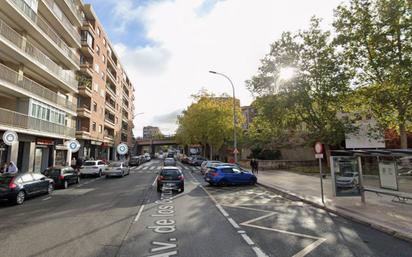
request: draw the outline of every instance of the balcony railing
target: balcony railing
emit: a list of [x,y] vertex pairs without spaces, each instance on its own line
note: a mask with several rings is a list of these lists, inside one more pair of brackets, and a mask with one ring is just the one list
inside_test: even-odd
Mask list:
[[50,101],[73,111],[77,110],[76,109],[76,104],[66,99],[65,97],[61,96],[47,88],[28,78],[20,75],[15,71],[11,69],[4,65],[0,64],[0,79],[7,81],[18,87]]
[[19,48],[31,57],[39,64],[48,70],[67,84],[74,89],[77,90],[77,85],[78,83],[76,79],[73,71],[69,70],[65,70],[63,69],[53,61],[49,57],[28,41],[23,44],[23,38],[20,34],[15,31],[2,20],[0,18],[0,35],[6,39],[17,47]]
[[[45,20],[39,16],[22,0],[9,0],[20,10],[36,25],[48,36],[50,40],[54,42],[60,49],[64,54],[77,64],[79,64],[80,60],[80,56],[64,42]],[[78,40],[80,43],[80,34]]]
[[77,42],[80,42],[80,35],[76,28],[72,25],[68,19],[61,10],[56,4],[53,0],[45,0],[45,2],[46,4],[55,15],[62,23],[63,25],[69,32]]
[[84,19],[83,15],[82,17],[82,12],[79,10],[77,5],[76,5],[74,0],[64,0],[64,2],[68,5],[79,21],[83,21]]
[[65,126],[57,124],[47,121],[39,119],[20,113],[1,108],[0,109],[0,124],[17,128],[36,131],[40,133],[49,133],[61,135],[67,137],[75,137],[75,129]]

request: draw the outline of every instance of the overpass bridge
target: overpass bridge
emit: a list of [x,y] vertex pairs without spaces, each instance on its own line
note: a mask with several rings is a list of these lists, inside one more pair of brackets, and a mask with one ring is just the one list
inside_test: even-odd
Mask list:
[[157,138],[151,139],[137,139],[136,142],[136,150],[137,154],[141,154],[145,151],[150,153],[153,154],[161,149],[162,146],[177,146],[179,145],[175,139],[174,135],[173,137],[167,137],[161,138],[155,139]]

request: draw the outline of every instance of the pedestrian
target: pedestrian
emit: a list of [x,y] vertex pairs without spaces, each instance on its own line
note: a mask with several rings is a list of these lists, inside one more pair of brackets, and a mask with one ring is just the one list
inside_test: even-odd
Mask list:
[[18,169],[14,162],[12,161],[10,161],[8,166],[7,169],[6,173],[13,174],[14,174],[18,173]]
[[75,157],[73,157],[71,161],[71,166],[75,171],[77,163],[77,162]]
[[0,173],[6,173],[7,171],[7,166],[8,168],[7,162],[4,162],[2,166],[1,165]]
[[258,160],[256,158],[254,161],[254,166],[256,167],[254,167],[256,174],[258,174],[259,166]]
[[252,172],[253,173],[254,173],[254,169],[255,163],[254,165],[254,161],[253,157],[250,161],[250,165]]

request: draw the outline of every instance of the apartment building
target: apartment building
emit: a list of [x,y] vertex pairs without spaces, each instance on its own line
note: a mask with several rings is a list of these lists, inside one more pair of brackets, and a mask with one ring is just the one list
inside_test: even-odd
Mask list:
[[40,171],[52,164],[63,164],[70,157],[64,142],[75,137],[76,106],[78,89],[76,74],[80,67],[80,56],[78,51],[80,47],[80,30],[82,23],[79,10],[73,7],[73,2],[69,0],[2,0],[0,6],[0,136],[7,130],[12,130],[18,133],[19,141],[9,147],[0,141],[0,153],[1,163],[13,160],[22,171]]
[[82,145],[81,149],[77,155],[79,157],[111,160],[116,158],[115,148],[120,142],[127,143],[132,149],[132,135],[134,111],[134,89],[130,80],[120,62],[108,38],[91,5],[85,4],[83,9],[85,17],[81,31],[81,49],[80,72],[78,77],[79,83],[79,94],[77,110],[77,118],[76,137]]
[[163,135],[158,127],[150,126],[146,126],[144,127],[143,128],[143,139],[151,139],[157,137],[155,136]]
[[89,157],[111,159],[115,158],[114,148],[121,142],[132,143],[134,89],[97,18],[90,5],[84,5],[83,0],[1,0],[0,9],[0,138],[6,130],[16,131],[19,141],[10,146],[0,140],[0,164],[9,161],[14,161],[22,172],[31,171],[39,172],[49,166],[63,164],[69,161],[72,157],[65,144],[68,140],[76,138],[82,143],[81,151],[75,154],[76,157]]

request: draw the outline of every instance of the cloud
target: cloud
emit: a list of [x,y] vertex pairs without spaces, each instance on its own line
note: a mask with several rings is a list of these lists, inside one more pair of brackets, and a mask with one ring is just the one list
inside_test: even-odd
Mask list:
[[[127,33],[141,33],[134,32],[133,22],[139,22],[143,24],[146,38],[155,44],[143,46],[131,46],[126,43],[116,45],[116,49],[136,89],[136,112],[143,112],[146,114],[136,117],[136,135],[141,135],[143,125],[152,121],[152,125],[165,124],[170,110],[183,109],[192,102],[191,95],[197,92],[203,87],[216,94],[227,93],[231,94],[230,84],[224,78],[209,74],[208,70],[214,70],[227,74],[234,82],[236,89],[236,96],[241,99],[241,105],[248,105],[253,99],[243,83],[256,73],[260,60],[269,50],[269,45],[280,36],[283,31],[296,31],[307,27],[311,16],[315,15],[324,18],[326,26],[330,25],[333,15],[333,10],[342,0],[323,0],[311,1],[291,0],[287,1],[263,0],[228,0],[224,1],[208,0],[177,0],[149,1],[139,6],[131,4],[131,0],[118,1],[116,14]],[[172,131],[177,125],[170,123],[169,127]],[[118,6],[125,2],[125,6]]]
[[153,117],[152,122],[153,122],[157,124],[166,124],[164,125],[176,124],[177,120],[177,116],[181,114],[183,110],[184,109],[179,109],[172,112],[165,114],[161,115],[157,115]]

